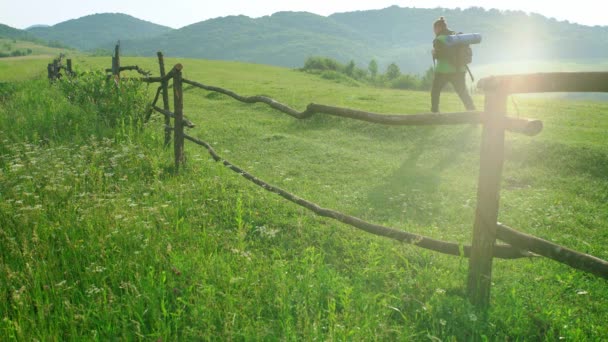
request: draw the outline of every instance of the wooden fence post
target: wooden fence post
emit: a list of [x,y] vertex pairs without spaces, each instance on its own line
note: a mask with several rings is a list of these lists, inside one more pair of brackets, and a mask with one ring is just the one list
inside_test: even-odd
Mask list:
[[117,83],[120,79],[120,42],[119,40],[117,44],[115,47],[115,53],[113,57],[112,58],[112,75]]
[[68,76],[72,76],[73,72],[72,69],[72,61],[71,59],[67,59],[67,71],[66,69]]
[[49,63],[47,66],[48,78],[50,82],[52,82],[54,81],[53,64]]
[[[170,111],[169,99],[168,94],[168,80],[166,80],[161,82],[162,92],[163,106],[163,110]],[[165,116],[165,141],[164,143],[167,148],[171,141],[171,129],[169,128],[170,124],[170,118],[167,116]],[[166,74],[164,62],[164,58],[162,52],[158,51],[157,54],[159,63],[160,73],[161,78],[165,77]]]
[[182,64],[178,64],[174,66],[175,72],[173,79],[174,112],[175,116],[174,123],[174,143],[175,165],[175,172],[178,173],[180,164],[184,164],[184,134],[183,129],[184,125],[183,120],[183,101],[182,78]]
[[485,113],[483,117],[483,129],[481,145],[480,166],[477,199],[477,204],[468,274],[467,293],[470,300],[477,307],[484,310],[489,306],[490,296],[493,250],[496,240],[496,235],[499,206],[500,188],[504,158],[504,143],[505,131],[502,123],[506,114],[507,94],[500,91],[486,92],[485,103]]
[[53,75],[54,79],[59,79],[60,77],[60,69],[59,65],[60,61],[59,59],[55,59],[53,62]]

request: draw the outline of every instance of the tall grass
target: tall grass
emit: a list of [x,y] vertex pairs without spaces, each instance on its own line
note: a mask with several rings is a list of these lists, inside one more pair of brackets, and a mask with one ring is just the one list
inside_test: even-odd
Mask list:
[[[544,259],[495,262],[492,308],[488,314],[476,311],[462,294],[469,262],[375,237],[313,215],[242,180],[190,144],[186,146],[187,165],[180,175],[172,174],[170,151],[162,149],[162,120],[154,115],[152,123],[142,124],[145,86],[125,84],[121,89],[92,73],[79,81],[51,86],[44,80],[4,86],[0,102],[0,296],[0,336],[4,340],[500,340],[600,340],[606,333],[608,287],[604,281]],[[192,134],[210,141],[222,155],[264,179],[326,206],[381,223],[447,240],[468,242],[474,210],[479,131],[476,127],[440,128],[387,128],[325,116],[299,121],[273,114],[262,105],[246,106],[216,95],[187,89],[185,114],[198,125]],[[517,228],[605,258],[608,180],[602,172],[606,163],[603,115],[605,104],[532,100],[519,105],[523,111],[545,120],[545,131],[539,138],[508,137],[501,220]],[[284,69],[221,62],[187,61],[186,77],[249,94],[263,93],[302,108],[310,100],[383,112],[424,112],[428,100],[423,94],[346,86]],[[457,98],[444,97],[445,109],[458,107]],[[570,118],[584,112],[574,124]]]

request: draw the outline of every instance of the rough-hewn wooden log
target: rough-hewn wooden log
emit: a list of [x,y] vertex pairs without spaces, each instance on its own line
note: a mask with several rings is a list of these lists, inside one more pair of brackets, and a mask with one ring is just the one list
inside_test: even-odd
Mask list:
[[[163,104],[163,109],[169,112],[170,108],[168,94],[168,79],[165,79],[166,74],[163,54],[159,51],[157,54],[160,72],[161,78],[163,78],[164,80],[161,81],[162,92]],[[171,139],[171,130],[165,128],[165,147],[169,146]],[[170,126],[170,118],[165,116],[165,126]]]
[[55,78],[54,76],[53,69],[53,64],[49,63],[47,66],[48,77],[49,81],[53,82]]
[[[163,81],[167,81],[172,78],[173,78],[176,72],[175,67],[169,71],[165,76],[157,77],[148,77],[140,78],[141,81],[147,83],[158,83],[158,82],[162,83]],[[182,64],[177,64],[180,65]]]
[[[153,109],[167,117],[176,119],[176,115],[175,114],[171,112],[158,107],[159,106],[152,106]],[[184,123],[182,124],[189,128],[194,128],[195,126],[196,125],[184,117],[182,121]]]
[[213,86],[208,86],[198,82],[184,79],[184,83],[189,84],[193,86],[210,91],[218,92],[231,97],[241,102],[248,103],[264,103],[275,109],[297,118],[304,118],[308,117],[312,114],[307,111],[300,112],[271,98],[263,96],[257,96],[245,97],[238,94],[232,91],[217,87]]
[[178,64],[172,69],[176,71],[173,77],[173,87],[174,109],[175,118],[174,119],[174,144],[175,166],[175,172],[178,173],[180,164],[184,164],[185,159],[184,154],[184,137],[183,106],[182,64]]
[[60,59],[55,59],[53,62],[53,71],[54,79],[59,79],[61,78],[60,69]]
[[157,89],[154,99],[150,105],[145,117],[144,122],[148,122],[150,118],[152,113],[155,109],[157,103],[159,99],[161,91],[162,91],[162,86],[159,86]]
[[431,113],[415,114],[380,114],[367,112],[353,109],[336,107],[312,103],[307,106],[307,111],[313,113],[322,113],[374,123],[389,125],[444,125],[473,124],[480,123],[483,112],[465,112],[438,114]]
[[[298,111],[271,98],[263,96],[258,96],[244,97],[232,91],[218,87],[205,85],[201,83],[184,79],[184,83],[206,90],[220,93],[231,97],[239,101],[246,103],[266,103],[271,107],[299,119],[310,118],[313,114],[320,113],[360,120],[373,123],[389,125],[446,125],[469,124],[478,124],[483,122],[484,113],[478,111],[437,114],[432,113],[414,114],[381,114],[362,111],[353,109],[330,106],[312,103],[308,105],[306,110],[302,112]],[[520,118],[509,118],[505,120],[505,128],[512,132],[530,135],[538,134],[542,128],[542,122],[538,120]]]
[[112,60],[112,73],[118,80],[120,77],[120,41],[118,41],[115,47],[115,54]]
[[504,142],[505,132],[503,123],[506,112],[507,94],[500,92],[491,92],[486,94],[485,105],[486,116],[484,122],[482,135],[476,216],[474,225],[471,256],[469,260],[469,267],[467,287],[467,291],[469,298],[474,305],[481,309],[485,309],[489,306],[491,285],[492,263],[496,238],[496,224],[498,216],[501,178],[504,161]]
[[524,249],[549,258],[577,269],[583,270],[604,278],[608,279],[608,262],[599,258],[564,247],[540,238],[517,231],[505,225],[497,223],[497,237],[501,240],[506,242],[517,248]]
[[542,131],[543,127],[543,122],[539,120],[533,119],[524,118],[504,117],[504,128],[511,132],[520,133],[529,136],[534,136],[538,134]]
[[[266,190],[275,193],[288,200],[312,211],[321,216],[328,217],[339,221],[372,234],[389,238],[402,242],[412,244],[427,249],[450,255],[469,257],[471,250],[470,246],[463,246],[456,243],[442,241],[392,228],[366,222],[358,218],[318,206],[318,205],[303,199],[284,190],[275,186],[268,184],[220,157],[209,144],[201,140],[185,134],[186,139],[206,148],[214,160],[222,163],[233,171]],[[507,259],[515,259],[527,257],[535,257],[534,254],[521,250],[515,249],[508,245],[497,245],[494,249],[494,256],[498,258]]]
[[545,73],[523,74],[487,77],[478,81],[478,88],[487,91],[501,90],[509,94],[520,93],[562,92],[608,92],[608,72],[559,72],[557,73]]
[[157,89],[154,99],[151,105],[152,107],[156,106],[157,103],[160,97],[161,92],[163,87],[161,86],[160,85]]
[[145,76],[149,76],[150,74],[150,72],[142,69],[136,65],[134,66],[125,66],[119,67],[119,71],[136,71],[140,74]]

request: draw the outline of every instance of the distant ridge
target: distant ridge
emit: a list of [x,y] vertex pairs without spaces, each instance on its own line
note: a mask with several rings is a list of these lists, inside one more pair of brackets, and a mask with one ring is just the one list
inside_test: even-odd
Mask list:
[[14,39],[19,39],[28,40],[35,39],[33,38],[35,37],[26,31],[18,29],[2,24],[0,24],[0,37]]
[[90,15],[76,19],[70,20],[48,27],[34,27],[27,30],[29,32],[39,38],[48,41],[57,41],[72,47],[82,50],[92,50],[98,48],[111,48],[112,44],[118,40],[123,39],[138,39],[156,36],[172,30],[171,28],[144,21],[125,14],[117,13],[103,13]]
[[47,41],[54,40],[83,50],[110,49],[117,40],[121,39],[123,54],[152,56],[160,49],[168,56],[242,61],[290,67],[300,67],[309,56],[326,56],[345,63],[351,60],[364,69],[373,58],[382,68],[395,61],[406,72],[422,72],[431,66],[432,22],[440,16],[445,16],[451,28],[460,31],[482,33],[483,43],[473,47],[475,65],[522,60],[555,60],[608,59],[608,26],[585,26],[516,11],[485,10],[481,8],[457,9],[424,9],[393,6],[384,9],[333,14],[327,17],[305,12],[280,12],[256,19],[243,16],[229,16],[202,21],[176,30],[148,22],[123,14],[97,14],[68,21],[49,27],[30,28],[27,32]]

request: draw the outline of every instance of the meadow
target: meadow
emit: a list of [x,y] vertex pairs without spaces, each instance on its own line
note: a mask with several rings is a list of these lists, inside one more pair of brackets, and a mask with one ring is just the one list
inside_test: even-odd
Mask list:
[[[608,282],[544,258],[494,261],[491,310],[479,313],[464,297],[468,261],[376,237],[308,212],[246,181],[210,158],[206,151],[186,143],[186,167],[175,176],[171,149],[163,148],[162,119],[155,114],[146,125],[139,120],[155,89],[137,84],[125,85],[120,92],[91,75],[80,83],[50,85],[44,77],[49,59],[0,60],[0,239],[0,334],[3,340],[386,340],[599,340],[608,335]],[[319,204],[372,222],[466,245],[470,242],[476,202],[480,128],[474,125],[447,127],[388,127],[321,115],[299,121],[259,104],[247,105],[218,94],[185,87],[185,116],[197,125],[187,133],[211,143],[220,155],[260,178]],[[536,138],[507,133],[507,159],[503,176],[500,221],[517,229],[608,260],[608,103],[602,102],[519,98],[509,108],[511,115],[542,119],[545,129]],[[290,69],[233,62],[166,58],[166,66],[181,62],[185,78],[233,90],[243,95],[267,95],[300,110],[311,102],[386,113],[410,114],[428,111],[430,96],[425,92],[379,89],[336,82]],[[101,70],[110,66],[110,58],[77,56],[72,61],[77,70]],[[158,74],[155,58],[122,58],[122,65],[137,65]],[[454,93],[442,95],[442,112],[463,110]],[[475,103],[482,108],[483,94],[475,94]]]

